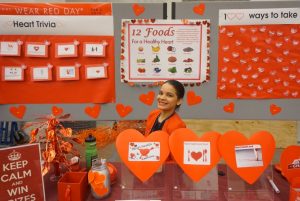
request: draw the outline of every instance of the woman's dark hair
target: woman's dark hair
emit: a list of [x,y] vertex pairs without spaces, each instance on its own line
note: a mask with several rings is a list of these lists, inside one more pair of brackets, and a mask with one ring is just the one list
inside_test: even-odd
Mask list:
[[[176,80],[168,80],[163,84],[167,83],[171,85],[175,88],[176,94],[178,98],[179,99],[183,99],[185,94],[185,89],[182,83]],[[177,109],[181,106],[179,105],[177,105],[176,108]]]

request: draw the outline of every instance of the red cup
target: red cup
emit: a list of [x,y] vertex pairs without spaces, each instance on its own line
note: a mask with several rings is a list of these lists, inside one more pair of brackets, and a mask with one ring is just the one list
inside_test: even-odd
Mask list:
[[86,199],[86,195],[88,187],[87,172],[66,172],[58,182],[58,200],[61,201],[81,201]]

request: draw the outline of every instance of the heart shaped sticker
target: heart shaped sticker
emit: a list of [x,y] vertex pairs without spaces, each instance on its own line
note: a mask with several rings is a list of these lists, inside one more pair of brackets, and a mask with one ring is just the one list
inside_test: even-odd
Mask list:
[[154,91],[150,91],[146,94],[142,94],[139,96],[139,100],[143,103],[150,106],[152,105],[155,97],[155,93]]
[[229,131],[222,135],[219,140],[218,144],[218,148],[221,155],[224,159],[229,167],[247,183],[252,184],[259,178],[264,171],[269,165],[273,157],[275,150],[275,141],[271,133],[265,131],[261,131],[254,134],[248,139],[242,134],[236,131]]
[[223,109],[225,112],[229,113],[233,113],[234,111],[234,106],[235,106],[233,102],[230,102],[230,103],[224,106]]
[[133,108],[130,106],[125,106],[122,104],[117,104],[116,106],[116,110],[120,117],[122,117],[122,118],[126,116],[130,113],[132,112]]
[[270,107],[270,111],[272,115],[275,115],[281,112],[282,108],[281,110],[281,107],[280,107],[275,104],[271,104]]
[[10,113],[14,116],[19,119],[22,119],[26,111],[26,106],[22,105],[19,105],[21,106],[15,107],[13,106],[9,108]]
[[208,132],[199,137],[195,133],[189,129],[185,128],[181,128],[174,131],[169,138],[169,142],[170,150],[174,158],[177,163],[182,169],[193,181],[197,182],[202,178],[217,164],[221,157],[218,151],[217,144],[218,140],[221,135],[216,132]]
[[188,91],[187,94],[187,104],[191,106],[191,105],[195,105],[201,103],[202,99],[202,98],[203,97],[196,95],[194,91]]
[[138,4],[134,4],[133,3],[132,8],[136,16],[138,16],[142,14],[142,12],[143,14],[145,10],[144,6],[142,6]]
[[169,154],[168,138],[169,136],[166,132],[162,131],[156,131],[147,136],[142,135],[140,132],[134,129],[128,129],[121,132],[118,136],[116,140],[116,148],[118,152],[121,159],[131,172],[143,182],[147,181],[164,162],[167,158]]
[[193,10],[194,12],[195,13],[199,15],[203,15],[205,11],[205,4],[204,3],[200,3],[199,5],[194,6]]
[[52,109],[52,113],[54,116],[58,116],[63,113],[63,109],[59,107],[55,106],[53,106]]
[[101,106],[99,105],[94,105],[93,107],[89,107],[89,106],[85,108],[85,113],[89,116],[95,119],[98,118],[99,114],[101,110]]

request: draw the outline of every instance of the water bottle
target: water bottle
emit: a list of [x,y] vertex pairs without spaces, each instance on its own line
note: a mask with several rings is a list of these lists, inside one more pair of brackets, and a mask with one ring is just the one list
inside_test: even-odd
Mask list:
[[91,185],[91,190],[92,194],[95,199],[101,199],[106,197],[110,194],[111,190],[110,183],[110,174],[106,163],[106,159],[100,159],[102,160],[97,159],[93,164],[91,169],[89,172],[89,182]]
[[97,159],[98,155],[97,155],[96,138],[92,135],[90,134],[85,140],[85,148],[86,164],[86,168],[89,170],[91,168],[93,161]]

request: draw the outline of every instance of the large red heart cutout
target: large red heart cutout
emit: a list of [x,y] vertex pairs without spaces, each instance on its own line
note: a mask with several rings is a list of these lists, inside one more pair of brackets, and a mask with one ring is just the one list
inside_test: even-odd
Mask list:
[[199,5],[194,6],[193,10],[194,12],[195,13],[199,15],[203,15],[205,11],[205,4],[204,3],[200,3]]
[[218,148],[221,155],[224,159],[229,167],[245,181],[250,184],[253,184],[261,175],[268,166],[272,160],[275,150],[275,141],[271,133],[265,131],[261,131],[254,134],[248,139],[242,134],[236,131],[229,131],[223,134],[219,140]]
[[128,115],[128,114],[132,112],[133,108],[130,106],[126,106],[122,104],[117,104],[116,106],[116,110],[120,117],[124,117]]
[[138,4],[134,4],[133,3],[132,8],[136,16],[138,16],[142,14],[145,10],[145,7]]
[[58,106],[53,106],[52,109],[52,114],[55,116],[57,116],[63,113],[63,108],[57,107]]
[[[118,136],[116,140],[116,148],[118,152],[121,159],[132,173],[142,181],[144,182],[148,180],[164,162],[167,158],[169,154],[169,150],[168,141],[169,136],[166,132],[162,131],[156,131],[147,136],[142,135],[140,132],[134,129],[128,129],[121,132]],[[152,144],[151,143],[158,145],[158,143],[160,148],[159,151],[159,158],[153,161],[131,160],[131,157],[133,157],[133,153],[130,151],[134,149],[130,147],[136,146],[136,149],[140,151],[141,156],[152,152],[150,150],[140,149],[138,145],[140,143]]]
[[188,91],[187,94],[187,104],[190,105],[195,105],[201,103],[202,99],[202,97],[197,95],[196,95],[194,91]]
[[282,174],[286,177],[289,182],[292,183],[292,180],[295,178],[300,176],[300,146],[292,145],[293,146],[289,146],[283,150],[283,151],[280,158],[280,166],[282,170]]
[[169,142],[170,150],[174,158],[177,163],[182,169],[193,181],[197,182],[202,178],[217,164],[221,157],[218,151],[217,145],[220,134],[216,132],[208,132],[199,137],[195,133],[189,129],[185,128],[181,128],[176,130],[170,135]]
[[139,96],[139,100],[143,103],[150,106],[152,105],[155,97],[155,93],[154,91],[150,91],[146,94],[142,94]]
[[99,105],[95,105],[92,107],[86,107],[85,109],[85,113],[91,117],[95,119],[98,117],[101,110],[101,106]]
[[26,111],[26,106],[22,105],[21,105],[17,107],[15,107],[13,106],[9,108],[10,113],[17,118],[22,119]]

